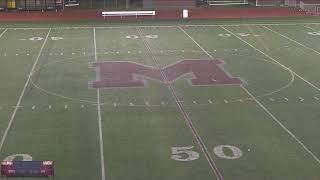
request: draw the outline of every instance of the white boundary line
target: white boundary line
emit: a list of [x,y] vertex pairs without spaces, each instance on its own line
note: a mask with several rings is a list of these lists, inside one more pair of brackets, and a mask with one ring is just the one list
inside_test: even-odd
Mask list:
[[246,88],[241,85],[242,89],[256,102],[271,118],[287,132],[299,145],[313,157],[315,161],[317,161],[320,165],[320,161],[318,157],[310,150],[305,146],[303,142],[296,137],[291,131],[276,118],[266,107],[249,92]]
[[[315,160],[320,164],[320,161],[318,157],[304,145],[302,141],[301,141],[287,128],[268,110],[265,106],[261,103],[242,85],[241,84],[241,88],[257,103],[271,118],[287,132],[298,144],[302,146],[302,148],[306,150],[314,159]],[[181,30],[201,49],[212,59],[213,59],[212,55],[210,54],[198,43],[184,30],[180,27]],[[266,54],[256,48],[240,38],[230,31],[223,27],[220,27],[231,34],[232,34],[236,37],[243,42],[244,42],[249,45],[253,48],[265,55],[267,55]],[[268,55],[267,57],[269,57]],[[273,58],[272,59],[273,61]]]
[[[302,146],[302,148],[306,150],[314,159],[316,161],[320,164],[320,161],[318,157],[308,148],[304,145],[302,141],[301,141],[287,128],[265,107],[248,91],[245,87],[241,86],[255,101],[268,115],[283,128],[296,142]],[[248,42],[244,40],[229,30],[222,26],[220,27],[237,38],[244,43],[248,45],[254,49],[275,62],[285,68],[288,69],[290,69],[283,65],[267,54],[257,48]],[[314,85],[300,76],[298,74],[291,70],[291,72],[295,74],[298,77],[318,90],[320,89]]]
[[265,26],[261,26],[266,29],[267,29],[272,32],[284,38],[286,38],[286,39],[299,45],[316,53],[316,54],[320,55],[320,52],[315,50],[316,49],[314,49],[303,44],[295,40],[290,38],[290,37],[284,35],[272,29]]
[[[9,27],[6,29],[21,30],[30,30],[35,29],[33,30],[42,29],[93,29],[91,28],[100,29],[104,29],[123,28],[168,28],[179,27],[176,25],[153,25],[147,26],[149,25],[144,25],[138,26],[139,25],[135,26],[77,26],[71,27],[73,26],[59,27],[13,27]],[[270,26],[286,26],[305,25],[320,25],[320,23],[271,23],[255,23],[249,24],[251,23],[243,24],[239,24],[233,23],[235,24],[181,24],[178,26],[187,27],[213,27],[228,26],[232,27],[233,26],[259,26],[263,25]]]
[[40,50],[36,59],[31,69],[27,79],[20,95],[13,112],[7,127],[5,131],[3,136],[2,137],[0,144],[0,153],[2,149],[7,136],[10,129],[12,125],[16,115],[17,111],[20,106],[21,102],[27,87],[29,83],[36,66],[39,60],[45,45],[48,39],[49,35],[51,31],[51,29],[50,28],[45,39]]
[[246,41],[241,38],[229,30],[222,26],[220,26],[220,27],[234,36],[244,43],[246,44],[255,50],[259,52],[271,60],[278,64],[285,69],[287,69],[291,71],[294,75],[298,77],[305,82],[317,90],[320,91],[320,88],[316,86],[298,74],[294,71],[282,64],[278,61],[269,55],[262,51]]
[[0,34],[0,38],[3,36],[8,29],[6,29]]
[[[100,150],[100,154],[101,172],[101,179],[104,180],[106,179],[105,174],[104,150],[103,136],[102,129],[102,120],[101,111],[100,94],[100,90],[101,89],[97,88],[97,108],[98,118],[99,134]],[[93,28],[94,40],[94,52],[95,62],[98,62],[97,52],[96,35],[96,30],[97,29]]]

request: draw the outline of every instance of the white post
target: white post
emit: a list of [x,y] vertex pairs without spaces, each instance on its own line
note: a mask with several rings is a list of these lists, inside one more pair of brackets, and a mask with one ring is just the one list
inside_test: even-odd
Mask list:
[[187,19],[189,16],[189,14],[188,9],[183,9],[183,14],[182,12],[183,16],[183,19]]

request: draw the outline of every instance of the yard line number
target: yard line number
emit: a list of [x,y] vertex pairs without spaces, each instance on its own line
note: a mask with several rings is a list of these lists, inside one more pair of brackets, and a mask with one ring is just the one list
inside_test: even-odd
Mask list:
[[[178,161],[184,161],[182,162],[192,161],[196,160],[200,158],[200,154],[197,152],[193,150],[194,146],[187,146],[183,147],[171,147],[171,151],[172,155],[171,154],[171,159]],[[230,160],[238,159],[243,155],[242,151],[237,147],[229,145],[217,145],[219,146],[215,146],[213,150],[214,154],[220,158],[225,159],[232,159]],[[16,159],[16,158],[20,158],[24,161],[32,161],[32,156],[28,154],[14,154],[5,158],[4,161],[12,161]]]
[[[140,37],[137,35],[127,35],[126,38],[129,39],[137,39]],[[158,35],[147,35],[143,37],[151,39],[157,39],[158,37]]]
[[316,32],[308,32],[308,35],[316,36],[320,36],[320,31]]
[[[43,37],[31,37],[27,39],[18,39],[20,40],[24,40],[37,41],[41,41],[45,38]],[[62,37],[50,37],[49,39],[53,40],[54,41],[61,40],[64,38]]]
[[[257,37],[262,35],[257,34],[243,33],[234,33],[237,35],[243,37],[244,37],[252,36]],[[230,37],[233,35],[231,34],[226,33],[222,33],[217,35],[220,37]]]
[[[184,161],[184,162],[188,161],[192,161],[198,159],[199,159],[200,156],[198,152],[191,150],[195,147],[191,146],[187,146],[185,147],[171,147],[171,153],[172,151],[171,159],[178,161]],[[232,160],[237,159],[239,159],[243,154],[241,150],[237,147],[229,145],[220,145],[215,147],[214,147],[213,151],[215,155],[219,157],[219,158]]]

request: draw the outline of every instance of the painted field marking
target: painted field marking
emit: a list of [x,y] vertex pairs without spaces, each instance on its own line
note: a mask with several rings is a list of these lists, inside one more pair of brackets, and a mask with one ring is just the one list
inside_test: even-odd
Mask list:
[[261,26],[264,27],[266,29],[267,29],[272,32],[286,39],[299,45],[314,52],[319,55],[320,55],[320,52],[310,47],[306,46],[306,45],[299,42],[295,40],[290,38],[290,37],[284,35],[272,29],[265,26]]
[[4,133],[0,142],[0,153],[2,149],[7,136],[10,129],[12,125],[14,120],[19,106],[20,106],[21,102],[26,90],[31,78],[34,71],[39,60],[43,50],[48,38],[51,31],[51,28],[50,28],[42,45],[39,52],[37,57],[31,69],[27,79],[22,90],[20,95],[16,104],[16,107],[13,112],[11,116],[10,120]]
[[[100,154],[101,172],[101,180],[106,180],[105,174],[104,149],[103,141],[102,126],[102,118],[101,111],[100,94],[100,89],[98,88],[96,88],[97,96],[97,109],[98,117],[99,135],[100,150]],[[94,52],[95,62],[98,62],[97,51],[96,34],[96,30],[97,29],[93,28],[94,42]]]
[[310,29],[314,31],[320,31],[320,30],[318,30],[309,26],[303,26],[306,28]]
[[[310,150],[287,128],[265,107],[261,102],[257,100],[257,98],[250,93],[242,84],[241,87],[262,109],[277,123],[293,138],[296,142],[302,146],[302,148],[306,150],[314,159],[316,161],[320,164],[320,161],[318,157]],[[270,59],[273,60],[283,67],[285,67],[287,70],[288,68],[283,65],[265,53],[255,47],[249,43],[245,41],[241,38],[235,35],[234,33],[227,29],[221,26],[221,28],[225,30],[236,37],[243,42],[251,47],[264,55]],[[204,51],[212,60],[213,58],[214,57],[210,54],[198,43],[184,30],[180,27],[179,27],[194,43],[198,45],[198,47]]]
[[[184,108],[181,102],[179,102],[180,100],[177,93],[174,89],[171,84],[168,80],[167,77],[163,71],[161,70],[161,76],[168,88],[171,94],[174,101],[175,101],[176,105],[179,109],[180,112],[191,131],[198,144],[199,148],[201,149],[205,156],[211,168],[213,173],[214,173],[218,180],[224,180],[224,179],[216,163],[211,156],[205,144],[194,125],[193,121],[192,120],[189,115]],[[153,60],[158,69],[162,69],[160,64],[157,59],[149,43],[143,38],[142,39],[142,41],[147,49]],[[138,28],[137,27],[138,34],[139,32],[140,37],[142,37],[142,31]]]
[[[301,145],[302,148],[312,156],[314,160],[318,162],[320,165],[320,159],[310,150],[306,146],[303,142],[298,139],[293,133],[280,122],[267,108],[259,101],[243,86],[241,86],[247,93],[247,94],[251,96],[251,97],[267,114],[284,129],[297,143]],[[232,32],[224,27],[221,26],[221,28],[232,34],[237,38],[244,43],[248,45],[265,56],[271,60],[272,60],[281,66],[286,69],[290,69],[279,62],[270,56],[243,39],[236,35]],[[316,89],[320,91],[320,89],[308,81],[303,78],[299,75],[293,71],[291,70],[295,75],[310,85]]]
[[6,29],[0,34],[0,38],[2,38],[2,36],[6,33],[8,29]]
[[301,101],[303,101],[305,100],[301,97],[299,97],[300,102]]
[[[100,29],[110,29],[129,28],[177,28],[178,26],[166,25],[161,25],[147,26],[143,25],[145,26],[93,26],[81,26],[67,27],[69,26],[63,27],[37,27],[39,28],[31,27],[10,27],[6,29],[12,29],[17,30],[21,29],[26,30],[39,30],[58,29],[93,29],[91,28]],[[180,26],[187,27],[211,27],[228,26],[232,27],[233,26],[237,27],[238,26],[259,26],[263,25],[270,26],[287,26],[306,25],[319,25],[320,23],[314,23],[310,22],[310,23],[264,23],[255,23],[229,24],[194,24],[178,25]]]
[[316,161],[320,164],[320,160],[319,159],[312,151],[308,149],[304,143],[300,140],[285,126],[282,123],[259,101],[244,87],[241,84],[241,86],[245,92],[246,91],[252,98],[271,118],[287,132],[297,143],[301,145],[305,151],[309,153],[314,159]]
[[284,68],[285,69],[291,71],[294,75],[298,77],[305,82],[317,90],[320,91],[320,88],[316,86],[298,74],[294,71],[282,64],[278,61],[269,55],[257,48],[248,42],[244,40],[240,37],[235,34],[229,30],[222,26],[221,27],[221,28],[233,35],[241,41],[249,46],[262,54],[266,57],[273,61],[277,64]]

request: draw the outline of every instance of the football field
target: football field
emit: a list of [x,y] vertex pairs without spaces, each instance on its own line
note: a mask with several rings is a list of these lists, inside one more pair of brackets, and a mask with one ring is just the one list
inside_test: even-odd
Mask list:
[[214,24],[192,25],[192,23],[180,25],[160,25],[156,23],[143,26],[102,26],[88,27],[64,26],[0,28],[0,160],[55,160],[55,180],[320,180],[320,174],[320,24],[312,23],[252,24]]

